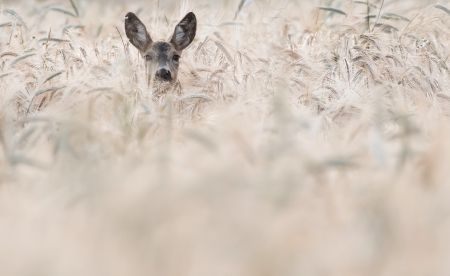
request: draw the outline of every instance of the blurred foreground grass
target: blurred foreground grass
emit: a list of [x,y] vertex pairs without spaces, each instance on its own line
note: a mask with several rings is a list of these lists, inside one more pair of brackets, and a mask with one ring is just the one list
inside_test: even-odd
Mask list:
[[[0,275],[430,275],[450,274],[450,189],[449,54],[450,35],[448,2],[416,1],[366,1],[202,1],[93,1],[64,1],[4,2],[0,23]],[[154,38],[167,39],[180,18],[189,11],[195,11],[199,22],[197,38],[182,56],[180,81],[173,88],[162,84],[147,87],[142,60],[126,40],[123,28],[124,15],[130,10],[140,15]]]

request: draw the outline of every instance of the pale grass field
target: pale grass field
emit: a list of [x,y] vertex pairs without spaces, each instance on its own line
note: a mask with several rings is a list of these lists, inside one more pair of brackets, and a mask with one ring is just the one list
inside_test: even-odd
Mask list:
[[[260,275],[450,275],[450,60],[450,11],[442,6],[425,7],[438,2],[417,0],[386,1],[377,20],[382,1],[372,1],[370,27],[367,31],[367,5],[346,0],[282,1],[247,1],[239,8],[239,0],[141,1],[75,1],[76,10],[66,0],[53,2],[43,1],[4,2],[0,22],[0,42],[0,275],[190,275],[195,276]],[[197,38],[181,57],[180,81],[174,88],[158,83],[148,88],[142,59],[126,39],[123,22],[126,12],[137,12],[154,39],[169,39],[177,22],[189,11],[194,11],[198,20]],[[319,6],[332,7],[339,10],[319,10]],[[446,0],[439,3],[450,7]]]

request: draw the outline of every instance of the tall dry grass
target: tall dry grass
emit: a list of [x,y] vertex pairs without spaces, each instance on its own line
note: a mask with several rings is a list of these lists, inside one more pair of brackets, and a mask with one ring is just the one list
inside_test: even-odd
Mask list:
[[[3,2],[0,23],[0,275],[386,275],[448,275],[450,271],[450,112],[449,73],[450,15],[448,1],[376,1],[317,0],[313,1],[234,1],[216,0],[115,2],[65,1]],[[149,87],[144,77],[144,64],[125,36],[122,23],[128,10],[139,14],[154,38],[167,39],[180,18],[189,11],[195,11],[199,22],[197,38],[183,54],[179,82],[172,87],[157,83]]]

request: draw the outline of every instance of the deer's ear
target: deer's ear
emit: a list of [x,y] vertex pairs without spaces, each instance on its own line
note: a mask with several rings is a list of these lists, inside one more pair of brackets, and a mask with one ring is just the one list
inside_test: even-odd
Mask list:
[[125,28],[126,34],[132,45],[142,52],[146,50],[149,44],[153,43],[152,42],[151,38],[147,31],[145,26],[140,20],[134,13],[129,12],[125,18]]
[[171,42],[175,47],[179,51],[183,50],[192,43],[196,34],[197,21],[194,13],[191,12],[186,15],[176,27],[173,35],[171,39]]

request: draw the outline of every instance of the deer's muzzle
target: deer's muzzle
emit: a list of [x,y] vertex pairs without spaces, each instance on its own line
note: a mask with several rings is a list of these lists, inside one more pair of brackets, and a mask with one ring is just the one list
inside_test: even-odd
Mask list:
[[161,69],[156,72],[156,77],[157,77],[165,81],[171,82],[172,80],[172,76],[170,71],[166,69]]

